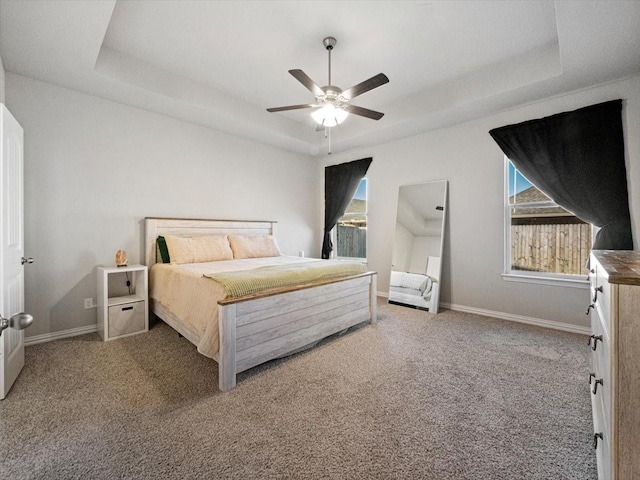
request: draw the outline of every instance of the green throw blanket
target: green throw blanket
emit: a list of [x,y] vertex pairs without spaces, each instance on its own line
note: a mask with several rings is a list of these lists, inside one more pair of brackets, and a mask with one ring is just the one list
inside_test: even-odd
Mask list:
[[271,289],[297,285],[303,285],[319,281],[349,276],[366,272],[365,264],[338,260],[317,260],[319,261],[263,267],[250,270],[209,274],[203,275],[221,284],[224,288],[228,298],[236,298]]

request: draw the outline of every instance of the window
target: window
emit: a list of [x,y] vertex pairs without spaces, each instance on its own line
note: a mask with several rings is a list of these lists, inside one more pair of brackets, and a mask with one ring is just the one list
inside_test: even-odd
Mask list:
[[367,180],[363,177],[354,196],[347,208],[344,215],[339,219],[334,230],[335,238],[334,243],[336,246],[336,257],[341,258],[349,258],[366,259],[367,210]]
[[510,160],[505,159],[506,169],[505,262],[505,272],[509,274],[553,277],[564,277],[582,275],[587,275],[586,264],[592,244],[592,226],[584,222],[559,206],[533,185],[517,170]]

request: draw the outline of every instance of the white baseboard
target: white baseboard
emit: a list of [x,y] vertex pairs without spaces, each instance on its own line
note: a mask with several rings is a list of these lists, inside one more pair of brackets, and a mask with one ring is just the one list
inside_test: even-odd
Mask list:
[[591,328],[560,322],[500,312],[482,309],[460,305],[441,302],[440,306],[446,309],[496,318],[526,324],[574,333],[587,335],[591,334]]
[[[532,325],[579,334],[590,335],[591,331],[590,327],[586,327],[543,319],[518,315],[466,306],[441,302],[440,307],[446,309],[485,316]],[[377,292],[379,297],[388,298],[388,292]]]
[[[580,334],[588,335],[592,332],[589,327],[585,327],[559,322],[531,317],[524,316],[460,305],[441,302],[440,306],[447,309],[511,321],[564,331]],[[32,336],[25,338],[25,346],[37,344],[65,338],[97,332],[97,324],[60,331]],[[388,298],[388,292],[377,292],[378,297]]]
[[24,344],[27,346],[51,341],[66,338],[97,332],[97,324],[87,326],[74,328],[66,330],[25,337]]

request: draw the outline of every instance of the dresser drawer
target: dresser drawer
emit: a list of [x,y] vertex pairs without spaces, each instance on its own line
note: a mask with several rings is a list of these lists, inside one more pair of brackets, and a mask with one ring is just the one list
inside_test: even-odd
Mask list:
[[601,275],[596,275],[595,282],[592,281],[591,296],[592,302],[595,303],[595,307],[599,312],[602,323],[607,334],[608,337],[610,333],[611,317],[611,289],[609,284],[604,275],[600,274]]
[[[594,309],[591,314],[591,327],[593,335],[597,337],[602,337],[602,340],[597,340],[593,337],[590,343],[590,347],[592,371],[595,375],[590,381],[591,396],[598,398],[607,419],[611,412],[611,354],[610,341],[607,333],[604,329],[598,310]],[[601,381],[597,386],[595,381]],[[596,394],[592,393],[595,388]],[[595,344],[595,351],[593,348]]]
[[593,405],[594,444],[595,445],[596,440],[595,436],[599,433],[603,437],[597,439],[597,445],[595,449],[598,471],[598,479],[612,479],[611,470],[611,437],[610,430],[606,428],[605,421],[605,417],[600,405],[599,406],[596,401]]

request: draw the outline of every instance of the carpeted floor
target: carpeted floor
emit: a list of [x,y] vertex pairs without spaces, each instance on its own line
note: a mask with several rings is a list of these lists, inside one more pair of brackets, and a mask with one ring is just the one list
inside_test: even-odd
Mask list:
[[105,343],[95,334],[26,347],[26,366],[6,400],[0,403],[0,479],[227,479],[579,479],[596,479],[588,385],[588,350],[583,336],[449,311],[435,315],[379,301],[379,324],[364,326],[297,355],[269,363],[239,375],[237,388],[224,395],[217,390],[217,365],[162,322],[156,323],[149,333]]

